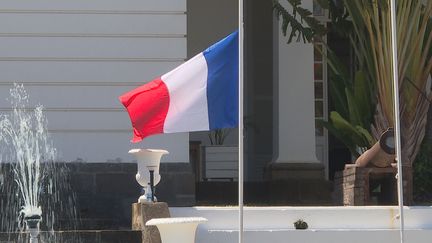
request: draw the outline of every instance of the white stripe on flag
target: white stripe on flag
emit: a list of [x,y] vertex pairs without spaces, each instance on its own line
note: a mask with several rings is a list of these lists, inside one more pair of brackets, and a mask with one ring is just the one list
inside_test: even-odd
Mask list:
[[170,97],[170,102],[167,116],[165,121],[164,128],[165,133],[209,130],[208,108],[207,101],[207,63],[202,53],[200,53],[188,61],[161,77],[162,81],[166,84]]

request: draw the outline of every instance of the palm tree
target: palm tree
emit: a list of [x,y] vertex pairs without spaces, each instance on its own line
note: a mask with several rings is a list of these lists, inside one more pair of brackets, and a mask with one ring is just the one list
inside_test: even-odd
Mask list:
[[[432,53],[431,49],[432,39],[431,29],[432,25],[432,1],[412,0],[398,0],[396,6],[398,53],[398,67],[400,95],[401,138],[403,142],[402,153],[404,165],[411,166],[419,150],[424,137],[427,119],[427,114],[432,96],[430,89],[430,76],[432,69]],[[357,57],[359,61],[375,83],[377,91],[377,106],[371,131],[376,139],[381,133],[394,124],[392,83],[391,50],[391,40],[390,11],[388,1],[382,1],[361,0],[357,1],[343,0],[345,5],[352,19],[356,41]]]
[[[399,87],[402,147],[403,164],[410,168],[421,146],[425,133],[427,114],[432,96],[430,91],[432,67],[432,1],[416,0],[397,0],[397,26]],[[318,0],[322,7],[329,9],[331,19],[337,25],[348,20],[352,23],[351,41],[355,50],[357,70],[369,75],[364,79],[369,81],[376,98],[376,107],[370,127],[363,127],[371,132],[376,141],[381,133],[394,124],[392,82],[390,9],[388,0],[342,0],[339,6],[332,0]],[[291,35],[306,36],[303,40],[309,41],[320,36],[324,31],[316,27],[315,22],[311,21],[311,13],[302,9],[300,0],[285,0],[292,6],[293,12],[286,11],[279,2],[275,2],[275,11],[278,16],[282,17],[285,24],[283,27],[286,34],[288,27],[291,27]],[[292,20],[298,15],[305,22]],[[308,26],[299,28],[299,24]]]

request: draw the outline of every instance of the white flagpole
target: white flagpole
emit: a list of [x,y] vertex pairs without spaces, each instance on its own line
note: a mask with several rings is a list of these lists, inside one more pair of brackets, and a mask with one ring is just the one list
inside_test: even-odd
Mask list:
[[402,167],[401,145],[400,126],[400,119],[399,98],[398,63],[397,50],[396,13],[396,9],[395,0],[391,0],[390,3],[391,25],[392,56],[393,86],[394,105],[395,129],[396,154],[397,162],[397,168],[398,172],[397,176],[398,186],[399,217],[400,223],[400,242],[403,243],[405,238],[404,237],[404,225],[403,202],[403,190]]
[[239,115],[238,119],[239,123],[238,130],[239,128],[239,147],[238,184],[238,193],[239,215],[239,235],[238,242],[243,243],[243,180],[243,159],[244,149],[243,142],[244,137],[243,132],[244,127],[243,122],[243,112],[244,114],[243,105],[243,95],[244,97],[243,90],[244,82],[243,78],[244,76],[243,71],[244,73],[243,62],[243,51],[244,53],[243,46],[244,35],[243,24],[243,0],[239,0],[239,39],[238,37],[239,45],[239,101],[238,99],[239,105]]

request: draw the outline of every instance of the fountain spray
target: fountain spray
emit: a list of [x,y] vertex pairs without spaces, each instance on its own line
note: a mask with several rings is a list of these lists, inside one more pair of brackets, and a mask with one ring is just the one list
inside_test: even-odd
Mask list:
[[54,160],[56,152],[51,143],[47,138],[46,131],[46,120],[43,114],[43,106],[38,106],[32,111],[26,108],[28,104],[28,96],[23,86],[15,84],[10,91],[11,97],[12,111],[10,115],[5,115],[0,117],[0,142],[7,144],[9,150],[7,154],[11,157],[6,160],[12,161],[13,165],[14,178],[19,190],[19,194],[23,203],[20,213],[25,223],[25,230],[30,233],[30,243],[38,243],[39,226],[42,219],[42,210],[40,204],[40,197],[43,186],[42,182],[45,173],[41,163]]

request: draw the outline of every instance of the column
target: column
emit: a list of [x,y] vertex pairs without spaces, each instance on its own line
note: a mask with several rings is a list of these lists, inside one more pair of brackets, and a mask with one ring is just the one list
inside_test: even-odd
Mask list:
[[[273,161],[270,165],[271,174],[273,179],[300,178],[314,178],[323,176],[323,165],[317,160],[315,150],[314,90],[313,47],[312,43],[294,42],[287,44],[288,37],[284,36],[281,30],[281,22],[275,26],[275,62],[276,66],[275,73],[276,78],[275,85],[278,101],[274,109],[275,123],[274,127],[275,147],[275,154]],[[303,1],[306,7],[312,7],[312,1]]]

